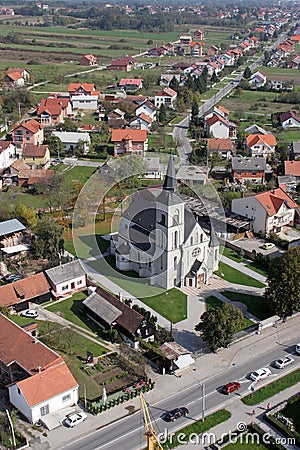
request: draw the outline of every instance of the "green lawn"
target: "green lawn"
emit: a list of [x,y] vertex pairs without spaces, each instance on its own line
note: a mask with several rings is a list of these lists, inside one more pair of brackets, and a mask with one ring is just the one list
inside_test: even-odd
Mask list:
[[252,262],[248,264],[245,266],[252,270],[267,278],[268,276],[268,272],[266,270],[255,264],[255,262]]
[[300,381],[300,369],[297,369],[289,374],[277,380],[262,388],[257,390],[251,394],[243,398],[242,400],[244,404],[251,406],[258,404],[272,397],[278,393],[296,384]]
[[170,290],[159,295],[154,296],[150,297],[140,297],[140,300],[146,305],[150,307],[174,324],[187,318],[187,296],[178,289],[174,288]]
[[219,269],[214,273],[220,277],[231,283],[261,288],[265,287],[265,285],[259,281],[239,271],[234,268],[229,266],[221,261],[219,263]]
[[288,405],[283,411],[284,416],[288,417],[293,419],[295,425],[295,429],[299,434],[300,432],[300,400],[297,401]]
[[264,445],[263,443],[259,443],[253,442],[252,444],[251,437],[247,440],[246,436],[244,438],[235,443],[233,443],[229,444],[224,447],[225,450],[246,450],[244,449],[251,450],[268,450],[272,448],[277,448],[273,446],[272,447]]
[[81,183],[85,183],[97,169],[97,168],[93,167],[81,166],[75,166],[70,170],[66,171],[63,175],[64,179],[63,183],[66,188],[71,188],[74,186],[74,182]]
[[[210,296],[205,299],[207,307],[208,312],[209,311],[218,307],[221,307],[223,303],[222,301],[217,298],[213,296]],[[243,325],[236,331],[238,332],[242,331],[244,329],[249,327],[254,324],[251,320],[245,317],[244,316]]]
[[238,252],[232,249],[222,246],[221,245],[220,252],[221,253],[225,254],[223,255],[233,260],[234,261],[239,263],[245,260],[245,258],[243,257],[239,257]]
[[262,296],[258,296],[229,291],[223,291],[221,294],[233,301],[244,303],[247,307],[247,311],[252,314],[256,317],[261,320],[267,319],[267,318],[272,316],[272,313],[267,303],[266,299]]
[[[166,444],[162,444],[164,449],[171,449],[175,448],[180,444],[182,445],[183,441],[188,441],[190,436],[198,435],[205,432],[205,431],[209,430],[219,424],[226,421],[231,417],[231,413],[225,409],[221,409],[205,418],[204,422],[200,421],[197,421],[187,426],[172,434],[172,440],[167,442]],[[180,442],[177,441],[180,434]]]

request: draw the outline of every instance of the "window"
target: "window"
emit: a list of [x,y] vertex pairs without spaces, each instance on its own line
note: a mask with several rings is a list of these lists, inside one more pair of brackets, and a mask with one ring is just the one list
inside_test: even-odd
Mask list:
[[68,394],[62,397],[62,401],[65,402],[69,401],[71,398],[71,394]]
[[49,412],[49,406],[48,404],[40,408],[41,417],[42,416],[44,416],[48,414]]
[[68,285],[64,285],[66,286],[62,286],[62,291],[67,290],[68,289]]
[[178,269],[177,268],[177,256],[175,256],[174,259],[174,270]]
[[17,391],[20,396],[21,394],[21,392],[18,386]]
[[201,234],[200,237],[200,241],[202,244],[203,240],[203,234]]
[[175,231],[174,236],[174,248],[177,248],[178,246],[178,233],[179,232]]
[[82,284],[82,280],[78,280],[77,282],[77,286],[78,285]]
[[193,244],[193,237],[191,237],[190,242],[191,247]]

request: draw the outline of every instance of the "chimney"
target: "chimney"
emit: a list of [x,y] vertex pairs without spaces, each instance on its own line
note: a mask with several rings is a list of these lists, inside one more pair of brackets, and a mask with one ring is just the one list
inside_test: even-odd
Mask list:
[[122,293],[120,290],[119,295],[119,299],[122,303],[123,299]]

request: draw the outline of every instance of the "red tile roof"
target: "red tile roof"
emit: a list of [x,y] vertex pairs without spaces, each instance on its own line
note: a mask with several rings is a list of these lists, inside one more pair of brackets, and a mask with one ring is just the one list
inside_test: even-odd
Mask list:
[[229,110],[224,107],[220,105],[217,105],[216,108],[228,116],[230,112]]
[[14,169],[14,170],[18,172],[22,170],[30,170],[30,166],[26,164],[23,160],[17,160],[13,162],[10,167]]
[[208,150],[213,150],[217,151],[218,150],[222,150],[231,151],[232,149],[232,143],[230,138],[211,138],[207,139],[207,146]]
[[38,116],[45,112],[51,115],[60,115],[63,109],[64,109],[68,106],[69,100],[68,98],[53,97],[49,97],[45,99],[42,99],[41,103],[39,106],[37,113]]
[[112,132],[111,142],[120,142],[124,140],[130,140],[139,142],[146,142],[147,140],[147,130],[122,129],[113,129]]
[[142,79],[136,79],[122,78],[119,83],[119,86],[133,85],[142,86]]
[[0,286],[0,307],[6,307],[17,304],[26,300],[29,300],[36,297],[47,293],[50,291],[50,287],[46,278],[43,273],[39,273],[30,277],[19,280],[13,283],[2,286]]
[[220,121],[224,124],[228,126],[229,126],[229,124],[227,120],[220,116],[216,114],[213,114],[211,117],[206,120],[206,123],[208,127],[210,127],[219,121]]
[[150,117],[144,113],[142,113],[137,117],[139,117],[143,120],[149,124],[153,123],[152,122],[152,121],[151,117]]
[[8,74],[15,73],[19,73],[21,76],[22,74],[23,73],[25,69],[21,68],[8,68],[7,73]]
[[24,147],[22,153],[23,158],[26,157],[41,157],[41,158],[45,157],[45,155],[48,149],[48,145],[40,145],[28,144],[24,144]]
[[256,195],[255,197],[264,208],[269,216],[275,215],[284,202],[288,208],[297,208],[298,205],[291,199],[281,187],[279,188]]
[[77,92],[79,88],[81,88],[86,91],[86,92],[91,93],[94,91],[95,91],[95,85],[92,83],[70,83],[68,88],[68,92],[71,93]]
[[296,177],[300,177],[300,161],[284,161],[285,173],[285,175],[293,175]]
[[275,136],[271,134],[264,134],[266,135],[260,134],[251,134],[247,136],[246,141],[248,147],[250,148],[259,143],[260,144],[266,144],[271,147],[275,147],[277,145],[277,141]]
[[0,327],[1,331],[0,348],[0,359],[4,364],[8,366],[16,361],[21,366],[30,374],[35,375],[40,370],[45,370],[45,369],[63,361],[61,357],[42,343],[30,335],[20,327],[14,323],[0,312]]
[[13,145],[12,141],[2,141],[1,139],[0,144],[0,154],[5,150],[11,145]]
[[8,73],[7,75],[11,80],[16,81],[21,78],[23,78],[22,74],[21,74],[18,72],[10,72],[12,73]]
[[166,88],[164,89],[154,96],[166,96],[173,97],[177,95],[177,92],[170,88]]
[[60,363],[44,371],[43,371],[16,383],[30,407],[32,407],[49,399],[77,387],[78,384],[64,361],[61,361]]
[[13,128],[14,131],[18,128],[22,127],[29,130],[30,131],[35,134],[36,133],[40,130],[43,129],[43,125],[42,125],[37,121],[35,119],[31,119],[28,121],[20,124],[16,124]]

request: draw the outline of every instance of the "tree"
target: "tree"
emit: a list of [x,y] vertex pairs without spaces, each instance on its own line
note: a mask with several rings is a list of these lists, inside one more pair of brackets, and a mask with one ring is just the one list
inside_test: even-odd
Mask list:
[[250,78],[252,74],[251,70],[249,66],[247,66],[244,71],[243,76],[246,79],[250,79]]
[[179,88],[179,83],[176,77],[174,75],[170,82],[169,87],[174,90],[177,91]]
[[33,208],[29,207],[27,207],[23,204],[19,204],[16,208],[16,215],[18,219],[20,219],[23,224],[31,228],[33,228],[37,225],[38,219],[36,214]]
[[201,336],[207,343],[212,351],[214,352],[218,349],[224,347],[228,347],[232,340],[233,336],[242,326],[244,318],[240,309],[236,308],[231,303],[223,303],[221,307],[217,307],[202,314],[200,323],[195,326],[195,330],[200,332]]
[[159,110],[158,118],[160,123],[165,123],[166,121],[166,106],[163,104],[162,104]]
[[46,216],[39,220],[37,225],[34,229],[34,235],[32,240],[31,251],[34,256],[38,258],[41,257],[46,258],[50,261],[57,261],[59,264],[59,258],[64,250],[63,227],[57,224],[52,218]]
[[276,314],[283,318],[287,317],[300,310],[300,273],[299,269],[300,259],[300,247],[290,249],[281,257],[272,259],[272,264],[270,264],[268,280],[269,284],[265,295],[272,311]]

